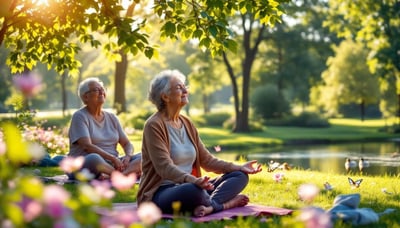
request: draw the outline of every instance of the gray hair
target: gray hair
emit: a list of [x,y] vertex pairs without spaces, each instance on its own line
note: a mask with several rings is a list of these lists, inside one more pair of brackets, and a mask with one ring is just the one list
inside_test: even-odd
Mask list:
[[161,97],[164,94],[169,94],[171,87],[170,83],[171,79],[175,78],[179,80],[184,83],[186,79],[185,75],[183,75],[180,71],[176,70],[164,70],[156,75],[152,80],[150,83],[148,94],[148,98],[150,102],[151,102],[156,106],[159,111],[163,110],[165,108],[165,104]]
[[99,83],[103,88],[103,83],[99,78],[95,77],[89,77],[80,82],[79,86],[78,87],[78,95],[81,99],[83,103],[83,95],[89,91],[90,90],[89,85],[92,83]]

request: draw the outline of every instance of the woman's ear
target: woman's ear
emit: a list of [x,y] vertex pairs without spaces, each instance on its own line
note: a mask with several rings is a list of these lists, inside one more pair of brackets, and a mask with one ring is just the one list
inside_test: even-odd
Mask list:
[[164,92],[161,96],[161,98],[166,104],[169,100],[169,96],[166,94]]

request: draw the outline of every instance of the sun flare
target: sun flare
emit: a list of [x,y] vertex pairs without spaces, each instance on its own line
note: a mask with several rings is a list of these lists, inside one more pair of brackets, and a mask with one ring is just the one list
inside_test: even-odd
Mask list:
[[32,3],[39,6],[40,5],[49,5],[48,0],[32,0]]

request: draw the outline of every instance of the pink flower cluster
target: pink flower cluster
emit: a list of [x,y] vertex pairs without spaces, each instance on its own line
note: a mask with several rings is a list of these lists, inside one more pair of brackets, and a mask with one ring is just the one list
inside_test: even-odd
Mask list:
[[57,132],[55,127],[45,129],[39,126],[34,126],[24,125],[23,128],[23,132],[22,134],[25,140],[33,142],[36,142],[43,146],[49,154],[65,154],[68,150],[68,139],[64,136],[58,133]]

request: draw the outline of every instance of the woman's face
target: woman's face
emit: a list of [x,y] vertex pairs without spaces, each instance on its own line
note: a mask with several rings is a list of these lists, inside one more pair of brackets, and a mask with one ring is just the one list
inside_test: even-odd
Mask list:
[[104,104],[106,96],[106,92],[104,88],[99,83],[95,82],[89,84],[89,91],[88,91],[84,94],[86,103],[88,105],[98,105],[100,106]]
[[171,87],[168,95],[166,96],[168,97],[166,101],[167,105],[170,106],[182,107],[189,103],[189,101],[188,96],[189,98],[188,87],[184,84],[178,79],[177,78],[173,78],[170,82]]

